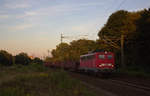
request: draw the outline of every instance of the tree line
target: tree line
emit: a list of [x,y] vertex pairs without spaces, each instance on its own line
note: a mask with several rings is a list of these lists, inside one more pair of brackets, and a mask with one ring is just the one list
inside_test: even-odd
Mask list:
[[[125,58],[124,56],[126,66],[131,68],[132,67],[138,70],[142,69],[148,72],[150,72],[150,67],[149,63],[150,55],[149,56],[150,50],[150,43],[149,45],[150,39],[150,18],[150,7],[149,9],[145,9],[140,11],[134,12],[130,12],[123,10],[118,11],[112,14],[109,18],[107,22],[99,32],[98,36],[102,38],[100,39],[105,39],[105,36],[107,36],[110,40],[114,42],[118,45],[120,46],[121,42],[120,37],[121,39],[121,35],[124,35],[124,48]],[[113,48],[116,52],[120,54],[120,50],[118,49]]]
[[106,23],[99,31],[98,33],[99,39],[95,41],[93,40],[88,40],[84,39],[76,40],[73,41],[68,44],[66,43],[62,43],[58,45],[57,45],[56,49],[52,49],[52,58],[49,58],[49,60],[55,62],[71,60],[74,61],[79,61],[79,59],[80,55],[85,54],[91,51],[96,50],[101,50],[112,51],[115,53],[116,57],[116,63],[118,67],[122,66],[120,65],[121,57],[120,59],[121,53],[121,47],[120,49],[121,43],[121,37],[123,34],[124,38],[124,54],[125,52],[124,63],[126,64],[127,68],[140,69],[145,70],[150,73],[150,66],[149,62],[150,58],[149,52],[150,54],[150,43],[149,45],[150,39],[150,7],[149,9],[145,9],[140,11],[133,12],[129,12],[124,10],[120,10],[111,14],[108,19]]
[[37,63],[41,64],[44,62],[39,58],[37,57],[33,59],[30,58],[27,53],[23,53],[23,52],[18,54],[15,56],[14,56],[11,54],[4,50],[0,50],[0,65],[3,66],[11,66],[16,64],[19,65],[29,65],[31,63]]
[[99,46],[96,41],[83,39],[79,39],[81,40],[75,40],[71,42],[69,43],[71,44],[63,43],[62,43],[56,46],[56,49],[53,49],[51,53],[53,56],[53,58],[51,58],[51,61],[56,62],[69,61],[73,61],[78,62],[80,57],[80,55],[85,54],[90,51],[97,49],[98,49]]
[[46,62],[64,62],[68,61],[79,62],[80,56],[82,55],[96,51],[112,51],[112,47],[111,49],[107,44],[106,45],[104,41],[100,40],[95,40],[97,41],[84,39],[80,39],[78,40],[74,40],[68,44],[69,43],[64,43],[64,42],[57,45],[55,50],[54,48],[51,52],[52,56],[50,59],[50,57],[45,59]]

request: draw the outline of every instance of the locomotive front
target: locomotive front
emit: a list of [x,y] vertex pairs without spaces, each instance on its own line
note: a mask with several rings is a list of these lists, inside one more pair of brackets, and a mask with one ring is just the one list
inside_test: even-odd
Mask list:
[[100,53],[96,53],[96,65],[99,70],[99,71],[104,72],[112,72],[114,69],[115,64],[114,53],[110,52],[98,52]]

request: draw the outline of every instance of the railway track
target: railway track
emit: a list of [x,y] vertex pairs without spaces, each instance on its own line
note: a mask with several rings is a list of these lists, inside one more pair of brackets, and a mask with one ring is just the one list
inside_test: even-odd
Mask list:
[[150,87],[138,85],[130,82],[121,81],[113,79],[108,80],[110,81],[118,84],[120,84],[132,87],[136,88],[141,90],[148,91],[150,92]]
[[[130,81],[126,82],[122,80],[117,80],[113,78],[101,79],[103,78],[91,76],[83,74],[75,73],[71,73],[72,76],[79,79],[87,85],[89,85],[89,88],[91,85],[93,90],[95,88],[97,90],[99,89],[100,92],[101,90],[106,93],[109,93],[106,95],[103,96],[111,96],[113,94],[113,96],[150,96],[150,87],[146,86],[139,85],[131,82]],[[109,95],[110,93],[111,95]]]

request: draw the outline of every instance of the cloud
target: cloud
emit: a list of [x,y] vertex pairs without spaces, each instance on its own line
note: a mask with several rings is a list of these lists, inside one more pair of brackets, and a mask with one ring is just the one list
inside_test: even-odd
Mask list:
[[10,16],[7,15],[0,15],[0,19],[6,19]]
[[97,6],[104,5],[104,2],[91,2],[93,3],[89,2],[91,3],[86,3],[80,4],[77,6],[86,7],[93,6]]
[[15,17],[17,18],[22,18],[27,17],[36,16],[38,13],[35,11],[25,11],[27,12],[23,12],[25,13],[17,16]]
[[127,11],[129,11],[134,12],[145,9],[146,8],[137,8],[133,9],[133,8]]
[[8,8],[16,9],[19,8],[27,8],[32,7],[30,5],[26,4],[5,4],[5,7]]
[[28,29],[34,26],[33,24],[21,24],[23,25],[18,25],[12,26],[8,28],[9,30],[18,31]]
[[99,6],[103,6],[103,2],[101,3],[100,1],[99,3],[95,2],[93,3],[88,3],[74,4],[62,4],[50,6],[42,8],[36,9],[37,10],[32,10],[24,12],[24,14],[20,16],[17,17],[22,18],[32,16],[55,16],[67,14],[75,12],[78,12],[84,10],[88,7]]
[[28,16],[33,16],[37,15],[37,12],[31,11],[27,12],[25,12],[25,15]]
[[23,8],[27,8],[31,7],[30,2],[29,4],[29,0],[12,0],[14,1],[10,0],[6,0],[6,3],[5,1],[4,7],[11,9]]

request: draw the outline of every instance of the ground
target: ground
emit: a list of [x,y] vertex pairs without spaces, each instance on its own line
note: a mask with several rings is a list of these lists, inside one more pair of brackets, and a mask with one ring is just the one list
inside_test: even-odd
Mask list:
[[[20,66],[16,65],[18,66],[6,67],[1,67],[0,70],[0,96],[96,96],[96,95],[92,90],[88,91],[90,90],[83,84],[78,80],[69,76],[66,72],[58,70],[56,71],[46,68],[42,66],[37,65],[27,66]],[[98,96],[100,96],[99,94]]]

